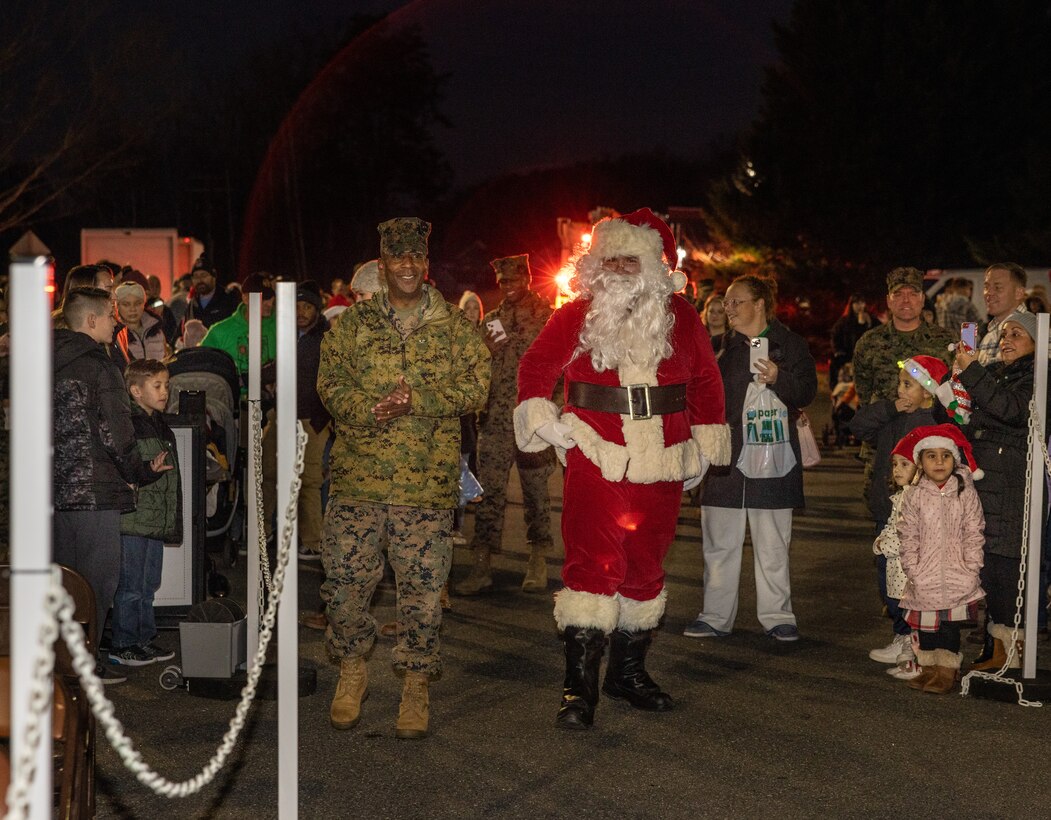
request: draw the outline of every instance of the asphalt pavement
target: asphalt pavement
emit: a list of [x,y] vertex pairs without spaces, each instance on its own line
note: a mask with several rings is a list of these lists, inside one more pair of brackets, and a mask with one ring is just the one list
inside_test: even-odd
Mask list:
[[[763,635],[755,616],[754,578],[746,545],[739,616],[733,634],[721,639],[688,639],[681,634],[700,608],[702,575],[700,509],[685,504],[666,566],[669,596],[666,620],[650,654],[649,671],[677,701],[672,713],[646,714],[603,697],[591,732],[565,732],[553,727],[563,675],[561,647],[551,614],[560,561],[551,561],[549,595],[526,595],[518,589],[527,563],[520,490],[512,478],[503,552],[495,558],[496,591],[479,598],[455,598],[443,628],[444,675],[431,686],[431,737],[416,742],[393,736],[401,685],[388,664],[392,641],[380,640],[369,662],[370,692],[360,725],[348,732],[330,729],[327,714],[339,667],[327,660],[322,633],[300,628],[300,655],[318,667],[318,692],[299,701],[299,805],[302,818],[505,818],[934,817],[1013,818],[1050,816],[1051,706],[1039,709],[971,697],[922,695],[888,676],[866,653],[890,640],[889,622],[881,619],[871,553],[872,527],[861,500],[860,466],[852,449],[825,452],[822,464],[806,473],[807,508],[795,517],[791,558],[793,601],[802,639],[781,644]],[[255,704],[247,731],[228,765],[200,795],[178,800],[159,799],[138,784],[102,738],[98,756],[99,816],[129,818],[277,818],[277,703],[264,701]],[[154,666],[130,671],[129,683],[111,689],[118,715],[146,760],[171,779],[189,778],[212,756],[235,705],[160,689]],[[320,577],[318,565],[301,563],[300,605],[315,601]],[[394,588],[385,581],[373,607],[380,622],[393,619]],[[551,483],[555,530],[561,513],[560,474]],[[467,574],[470,553],[458,548],[454,580]],[[235,597],[244,590],[243,564],[231,571]],[[177,634],[165,633],[160,641],[177,648]],[[825,418],[820,406],[813,411],[818,432]]]

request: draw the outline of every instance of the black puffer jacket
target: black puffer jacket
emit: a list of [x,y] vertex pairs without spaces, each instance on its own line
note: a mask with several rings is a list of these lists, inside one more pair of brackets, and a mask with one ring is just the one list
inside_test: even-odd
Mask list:
[[975,483],[985,516],[985,552],[1010,558],[1020,557],[1025,501],[1025,477],[1028,454],[1027,450],[1029,402],[1033,395],[1034,377],[1034,356],[1028,354],[1009,365],[997,361],[986,367],[974,362],[960,374],[960,381],[971,395],[973,410],[970,422],[962,428],[967,438],[971,441],[976,464],[986,475]]
[[727,508],[778,509],[796,508],[804,505],[801,459],[796,427],[801,410],[813,401],[817,388],[816,366],[805,339],[776,320],[771,320],[767,334],[769,341],[769,357],[779,368],[777,382],[769,387],[788,408],[790,442],[797,463],[785,477],[762,479],[747,479],[736,466],[743,446],[742,412],[748,386],[753,376],[749,369],[749,338],[739,333],[728,334],[724,351],[718,362],[724,385],[726,419],[731,431],[731,466],[710,468],[702,488],[701,505]]
[[319,432],[328,424],[332,417],[318,395],[317,382],[323,336],[330,328],[329,322],[323,315],[319,315],[317,324],[299,338],[297,344],[297,418],[309,420],[315,431]]
[[117,510],[125,512],[135,509],[134,496],[129,484],[147,484],[159,478],[139,456],[131,416],[130,404],[122,375],[103,348],[86,334],[66,329],[54,330],[53,435],[54,452],[53,473],[54,509],[59,510]]

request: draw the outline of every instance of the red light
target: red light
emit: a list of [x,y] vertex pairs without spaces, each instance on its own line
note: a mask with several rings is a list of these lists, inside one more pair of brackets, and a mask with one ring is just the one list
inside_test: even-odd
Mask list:
[[630,532],[634,532],[638,529],[640,516],[633,513],[625,513],[619,517],[617,523],[621,528]]

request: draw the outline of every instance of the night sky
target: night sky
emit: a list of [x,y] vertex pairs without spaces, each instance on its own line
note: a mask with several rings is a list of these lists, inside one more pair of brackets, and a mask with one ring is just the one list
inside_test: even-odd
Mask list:
[[436,71],[449,74],[443,108],[452,126],[436,135],[455,170],[457,184],[469,184],[504,171],[556,166],[588,158],[664,148],[677,155],[696,156],[717,136],[732,136],[757,114],[762,66],[774,61],[771,21],[786,19],[791,5],[787,0],[748,0],[715,3],[708,0],[651,0],[645,3],[610,0],[568,3],[554,0],[492,0],[483,3],[458,0],[417,0],[407,3],[374,0],[259,3],[235,0],[218,4],[201,0],[147,6],[127,1],[127,16],[144,16],[172,38],[169,48],[177,70],[191,86],[206,76],[220,77],[233,70],[244,55],[294,31],[308,35],[358,14],[392,13],[389,21],[398,26],[419,25],[428,43]]

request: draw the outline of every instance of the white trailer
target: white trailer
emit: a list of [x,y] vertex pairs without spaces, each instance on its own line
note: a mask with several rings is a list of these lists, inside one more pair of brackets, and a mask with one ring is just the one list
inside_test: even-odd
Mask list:
[[81,234],[81,264],[91,264],[105,259],[121,265],[128,265],[147,275],[155,275],[161,280],[162,298],[166,299],[170,296],[174,280],[184,274],[190,272],[193,262],[204,250],[203,244],[191,237],[180,237],[176,228],[132,229],[111,228],[107,229],[82,229]]

